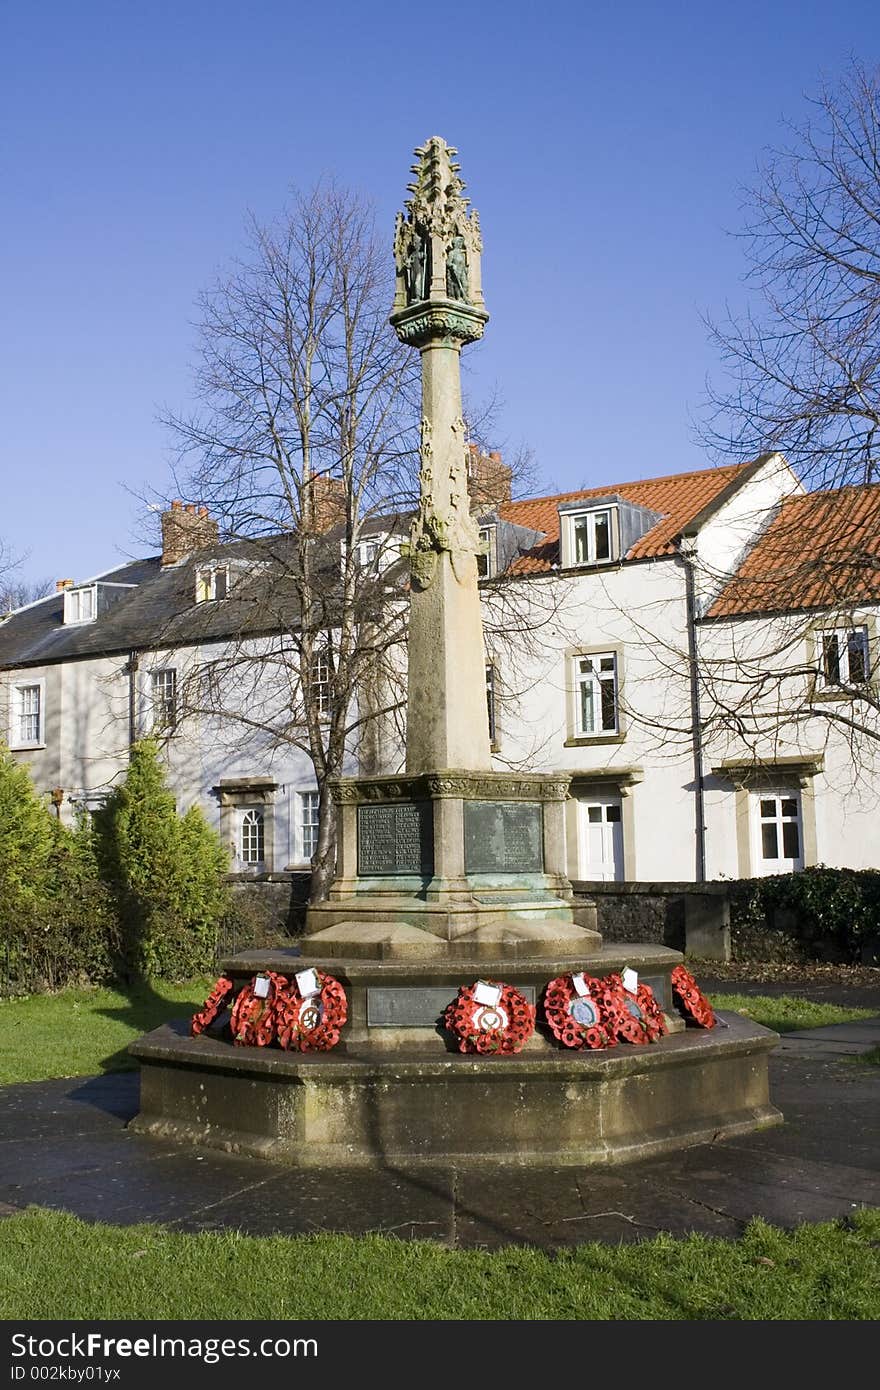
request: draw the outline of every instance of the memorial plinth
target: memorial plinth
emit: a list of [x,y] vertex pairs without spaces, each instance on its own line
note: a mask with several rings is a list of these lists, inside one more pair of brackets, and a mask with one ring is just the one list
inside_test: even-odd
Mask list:
[[411,957],[420,948],[432,957],[443,951],[456,956],[496,954],[502,961],[508,953],[556,954],[564,948],[586,957],[601,944],[592,903],[576,903],[565,871],[564,806],[569,784],[568,776],[456,770],[395,778],[340,779],[331,786],[337,810],[337,872],[327,900],[308,909],[303,953],[335,956],[371,954],[386,958],[395,951]]

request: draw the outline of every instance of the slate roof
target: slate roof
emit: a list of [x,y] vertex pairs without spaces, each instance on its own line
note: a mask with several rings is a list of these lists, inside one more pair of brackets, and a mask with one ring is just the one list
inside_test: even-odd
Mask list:
[[880,484],[804,494],[783,501],[777,514],[708,611],[708,618],[841,606],[880,601]]
[[625,559],[660,558],[675,553],[675,540],[697,516],[723,500],[722,495],[741,483],[762,462],[763,458],[754,462],[582,490],[541,498],[502,504],[498,513],[506,519],[544,534],[545,538],[514,563],[512,568],[515,573],[532,574],[548,572],[559,564],[559,506],[568,503],[617,496],[661,514],[662,518],[629,549]]
[[[162,567],[159,555],[139,560],[97,577],[97,582],[135,585],[92,623],[70,625],[63,624],[64,593],[55,594],[19,610],[0,622],[0,669],[216,640],[238,634],[277,631],[296,622],[297,604],[291,581],[284,579],[286,549],[293,543],[290,535],[228,543],[201,552],[174,566]],[[559,562],[559,505],[617,495],[662,516],[628,551],[626,559],[651,558],[673,554],[675,538],[697,518],[703,519],[764,460],[755,463],[723,467],[503,504],[497,515],[520,529],[518,541],[530,547],[511,562],[511,571],[522,575],[550,572]],[[212,560],[242,561],[245,581],[231,587],[230,597],[218,603],[194,603],[196,566]],[[364,528],[364,533],[401,530],[408,520],[400,513],[375,519]],[[268,583],[263,567],[277,561],[277,570]],[[339,527],[326,536],[332,547],[338,540]],[[330,605],[334,586],[328,582],[326,600]],[[248,578],[248,561],[254,566]]]
[[61,591],[16,611],[0,623],[0,667],[41,664],[220,638],[236,633],[268,630],[282,614],[287,618],[297,610],[288,586],[259,584],[260,568],[223,603],[195,603],[195,573],[197,566],[213,560],[272,563],[267,542],[240,542],[213,547],[190,557],[181,563],[163,568],[160,555],[137,561],[84,583],[135,584],[92,622],[64,625],[64,595]]

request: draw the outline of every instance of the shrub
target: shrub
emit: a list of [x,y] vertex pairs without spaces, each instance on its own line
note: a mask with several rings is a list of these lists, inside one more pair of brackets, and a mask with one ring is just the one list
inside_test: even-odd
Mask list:
[[100,879],[87,817],[72,830],[62,826],[35,789],[26,766],[15,761],[6,747],[0,747],[0,991],[10,994],[57,988],[87,980],[102,981],[113,978],[118,950],[118,929],[111,896]]
[[104,877],[113,890],[122,931],[123,959],[129,977],[180,979],[212,969],[220,924],[229,909],[228,894],[223,879],[228,861],[219,840],[196,807],[181,818],[177,815],[174,798],[166,786],[156,743],[148,738],[132,746],[127,778],[113,793],[96,817],[99,857]]

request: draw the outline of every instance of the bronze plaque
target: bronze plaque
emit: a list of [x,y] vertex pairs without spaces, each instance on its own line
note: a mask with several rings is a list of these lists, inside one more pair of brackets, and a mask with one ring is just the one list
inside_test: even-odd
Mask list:
[[[372,987],[367,989],[367,1022],[369,1027],[431,1027],[440,1023],[446,1007],[457,998],[458,992],[456,985],[437,987]],[[516,986],[531,1004],[535,1004],[535,988],[531,986]]]
[[430,876],[433,872],[432,816],[430,801],[421,802],[366,805],[358,806],[358,874],[362,876],[411,875]]
[[465,866],[467,873],[543,873],[543,835],[542,808],[541,803],[465,801],[464,806]]

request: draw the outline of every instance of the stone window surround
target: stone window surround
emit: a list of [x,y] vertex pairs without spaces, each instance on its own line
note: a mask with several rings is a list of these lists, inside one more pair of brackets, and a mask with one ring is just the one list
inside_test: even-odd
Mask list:
[[[10,682],[8,689],[9,693],[8,706],[8,744],[10,751],[33,750],[46,748],[46,677],[29,677],[23,676]],[[20,691],[36,687],[39,691],[39,736],[37,740],[22,740],[19,734],[20,726]]]
[[[279,788],[274,779],[258,777],[224,778],[211,790],[220,803],[220,834],[224,843],[233,846],[236,865],[240,864],[238,814],[253,809],[263,813],[264,859],[259,869],[260,873],[272,873],[274,865],[275,833],[275,796]],[[232,871],[249,872],[240,869]]]
[[[627,730],[622,708],[622,696],[624,685],[623,645],[607,644],[566,648],[564,655],[566,666],[566,736],[563,746],[567,748],[622,743],[626,737]],[[578,657],[612,654],[615,658],[615,695],[617,731],[587,735],[579,732],[578,700],[579,696],[576,665]]]
[[712,775],[733,784],[738,868],[739,878],[760,877],[754,855],[752,794],[765,790],[778,794],[788,789],[799,790],[803,864],[805,868],[818,864],[817,831],[814,778],[823,771],[824,759],[822,755],[786,756],[762,763],[747,763],[731,759],[711,769]]
[[578,803],[594,793],[615,794],[620,797],[623,844],[623,881],[637,880],[636,864],[635,806],[631,790],[645,778],[642,767],[620,767],[622,768],[579,769],[572,772],[569,797],[565,805],[566,853],[569,878],[580,879],[578,860],[579,850]]

